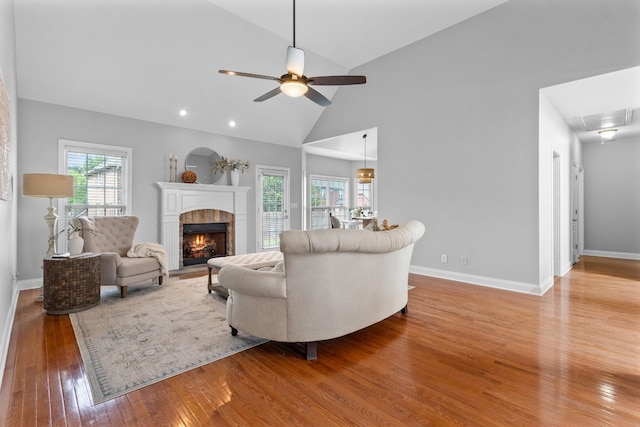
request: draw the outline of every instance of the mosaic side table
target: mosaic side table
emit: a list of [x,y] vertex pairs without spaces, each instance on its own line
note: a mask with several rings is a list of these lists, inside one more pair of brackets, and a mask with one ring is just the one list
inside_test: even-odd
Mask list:
[[48,314],[59,315],[80,311],[97,305],[100,300],[100,283],[101,275],[100,264],[101,258],[100,254],[87,254],[79,257],[67,258],[56,258],[48,257],[44,259],[44,275],[43,282],[44,308]]

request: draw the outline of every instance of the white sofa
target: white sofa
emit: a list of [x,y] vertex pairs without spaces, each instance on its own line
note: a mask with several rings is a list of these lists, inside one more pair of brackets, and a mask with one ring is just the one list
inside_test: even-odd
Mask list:
[[416,220],[389,231],[345,230],[284,231],[281,235],[280,249],[284,256],[283,264],[276,265],[271,271],[258,271],[235,265],[223,266],[218,275],[219,283],[230,291],[226,306],[228,322],[235,336],[239,331],[255,336],[281,342],[306,343],[307,359],[317,358],[316,342],[342,336],[376,323],[400,311],[405,313],[408,299],[408,272],[414,244],[424,233],[424,225]]

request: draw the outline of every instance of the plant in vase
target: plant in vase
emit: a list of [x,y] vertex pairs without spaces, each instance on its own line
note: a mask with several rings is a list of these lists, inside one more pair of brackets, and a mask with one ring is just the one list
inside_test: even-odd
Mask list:
[[238,186],[239,182],[239,174],[249,169],[250,165],[250,161],[245,161],[237,159],[228,159],[223,156],[213,164],[212,168],[214,172],[224,172],[229,171],[231,178],[231,185]]
[[68,241],[68,250],[71,255],[77,255],[82,253],[84,245],[84,239],[80,236],[80,232],[82,228],[78,225],[76,225],[71,222],[68,222],[69,227],[67,231]]

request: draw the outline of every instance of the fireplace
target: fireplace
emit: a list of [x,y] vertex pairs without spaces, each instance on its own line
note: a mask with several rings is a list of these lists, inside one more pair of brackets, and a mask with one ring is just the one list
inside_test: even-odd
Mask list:
[[237,187],[222,185],[204,185],[177,183],[158,182],[157,185],[160,189],[160,243],[164,246],[166,251],[170,270],[176,270],[183,267],[183,224],[216,223],[222,222],[227,224],[226,256],[237,255],[247,253],[247,193],[252,187]]
[[235,254],[235,214],[216,209],[199,209],[180,214],[179,219],[180,240],[177,248],[180,253],[180,267],[204,264],[213,257],[230,256]]
[[187,266],[206,263],[210,258],[227,256],[227,223],[201,223],[199,224],[183,224],[183,242],[182,247],[183,265]]

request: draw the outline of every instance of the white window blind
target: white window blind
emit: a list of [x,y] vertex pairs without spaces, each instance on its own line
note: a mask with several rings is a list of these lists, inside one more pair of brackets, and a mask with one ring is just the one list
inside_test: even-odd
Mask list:
[[65,210],[67,218],[71,218],[79,216],[114,216],[130,214],[130,176],[131,149],[124,147],[118,147],[69,141],[61,141],[61,149],[64,163],[65,173],[74,177],[75,195],[66,201]]

